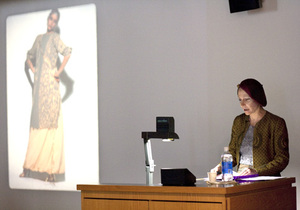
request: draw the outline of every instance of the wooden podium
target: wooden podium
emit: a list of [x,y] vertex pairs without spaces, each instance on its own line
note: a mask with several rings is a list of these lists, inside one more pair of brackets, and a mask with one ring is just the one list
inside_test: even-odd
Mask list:
[[275,210],[296,210],[296,187],[291,185],[295,182],[295,178],[283,178],[270,181],[265,181],[227,185],[210,185],[203,181],[195,186],[188,187],[180,186],[156,186],[134,185],[77,185],[77,190],[81,190],[81,204],[83,210],[95,210],[99,209],[104,210],[198,210],[202,209],[207,210],[227,210],[231,209],[242,210],[246,209],[253,210],[259,209],[262,210],[266,209]]

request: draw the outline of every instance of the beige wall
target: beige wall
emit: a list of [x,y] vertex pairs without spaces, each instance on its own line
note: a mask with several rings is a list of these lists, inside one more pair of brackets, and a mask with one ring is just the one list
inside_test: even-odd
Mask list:
[[[241,112],[236,96],[236,86],[243,78],[254,77],[261,81],[264,85],[268,101],[267,110],[285,118],[289,129],[291,161],[282,176],[295,176],[299,181],[300,173],[297,161],[300,157],[300,147],[298,140],[300,133],[298,128],[300,116],[299,105],[300,101],[299,86],[300,73],[299,69],[300,35],[300,2],[292,0],[281,1],[271,0],[263,1],[263,9],[253,11],[230,14],[228,1],[212,0],[203,1],[195,0],[186,1],[180,0],[149,1],[143,0],[102,0],[96,1],[98,29],[99,100],[100,172],[101,183],[145,183],[144,153],[141,132],[155,130],[155,117],[159,115],[170,115],[175,117],[176,130],[181,140],[168,144],[156,141],[152,141],[153,156],[156,164],[154,182],[160,183],[159,169],[163,167],[187,167],[198,177],[204,177],[207,171],[217,163],[223,148],[229,142],[231,125],[234,117]],[[0,126],[0,203],[5,207],[28,209],[80,209],[80,195],[76,192],[66,192],[10,190],[8,186],[7,143],[5,65],[5,18],[9,15],[48,9],[56,5],[62,7],[88,3],[82,0],[72,1],[63,0],[59,1],[24,0],[15,2],[1,1],[0,6]],[[23,72],[18,76],[24,76]]]

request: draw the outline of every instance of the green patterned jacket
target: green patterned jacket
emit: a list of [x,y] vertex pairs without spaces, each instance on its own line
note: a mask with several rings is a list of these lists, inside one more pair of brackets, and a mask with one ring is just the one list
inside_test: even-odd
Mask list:
[[[286,125],[285,120],[267,111],[265,115],[255,126],[253,136],[253,166],[257,171],[259,175],[270,176],[280,176],[280,172],[281,172],[285,169],[289,162],[289,158],[288,133]],[[242,114],[235,118],[232,128],[231,140],[229,146],[229,150],[233,157],[233,165],[239,167],[240,151],[240,147],[249,126],[250,125],[249,116]]]

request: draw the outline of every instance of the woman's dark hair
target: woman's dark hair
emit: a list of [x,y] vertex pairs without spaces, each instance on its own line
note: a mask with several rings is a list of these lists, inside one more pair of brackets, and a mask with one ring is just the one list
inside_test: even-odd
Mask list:
[[58,18],[57,21],[58,22],[60,18],[60,11],[59,13],[58,9],[52,9],[48,17],[48,20],[52,14],[56,14]]
[[54,27],[54,32],[58,33],[59,35],[60,33],[60,29],[58,25],[58,24],[60,17],[60,11],[59,13],[58,9],[52,9],[51,12],[50,12],[47,20],[49,20],[49,19],[52,14],[56,14],[57,16],[57,23],[55,29]]
[[250,78],[242,81],[238,86],[238,91],[240,87],[242,89],[249,95],[249,96],[262,106],[266,106],[267,105],[267,101],[263,86],[261,83],[254,79]]

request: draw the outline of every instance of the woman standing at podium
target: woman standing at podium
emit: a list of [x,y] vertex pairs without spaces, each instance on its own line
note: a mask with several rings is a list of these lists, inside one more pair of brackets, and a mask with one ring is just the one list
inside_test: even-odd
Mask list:
[[[280,173],[285,169],[289,162],[288,132],[285,121],[284,119],[271,113],[263,108],[267,105],[267,101],[263,86],[261,83],[254,79],[244,79],[237,87],[237,93],[241,108],[243,109],[244,113],[236,117],[234,120],[232,128],[231,140],[229,144],[229,151],[233,157],[233,166],[237,166],[237,168],[239,175],[246,175],[255,174],[267,176],[280,176]],[[213,170],[221,173],[221,166],[219,163]]]

